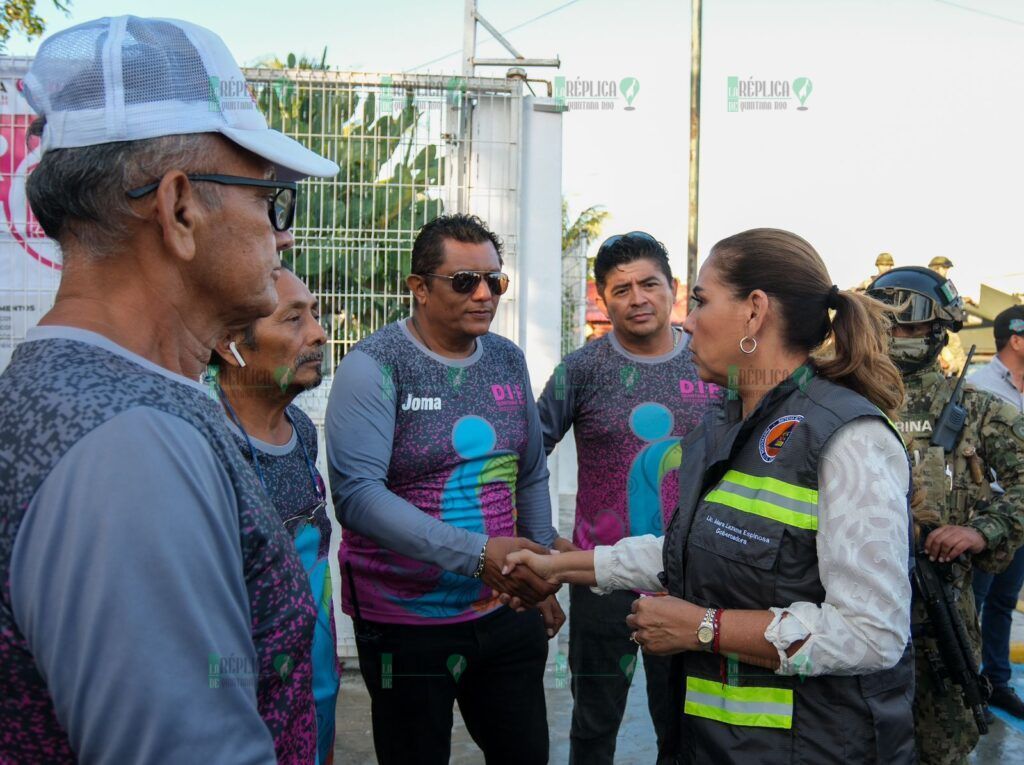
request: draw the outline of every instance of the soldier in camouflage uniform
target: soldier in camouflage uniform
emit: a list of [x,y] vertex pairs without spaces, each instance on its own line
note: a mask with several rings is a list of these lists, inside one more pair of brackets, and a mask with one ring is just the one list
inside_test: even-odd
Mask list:
[[[969,551],[954,567],[961,615],[980,663],[980,630],[971,585],[971,568],[974,564],[994,573],[1005,568],[1024,539],[1024,418],[1013,406],[990,394],[965,385],[962,403],[967,412],[965,424],[952,453],[930,444],[936,421],[952,393],[956,380],[943,376],[938,359],[950,331],[958,331],[964,318],[962,302],[951,282],[933,271],[918,267],[896,268],[875,280],[866,294],[898,307],[890,354],[903,373],[907,396],[896,425],[904,435],[914,468],[915,496],[914,507],[915,525],[922,523],[936,527],[925,540],[925,550],[934,561],[947,562]],[[924,765],[964,763],[980,737],[973,717],[962,701],[958,687],[940,682],[926,657],[937,648],[925,630],[927,618],[922,604],[915,599],[912,611],[912,630],[916,659],[915,731],[920,762]],[[992,470],[1006,493],[995,496],[989,485]]]

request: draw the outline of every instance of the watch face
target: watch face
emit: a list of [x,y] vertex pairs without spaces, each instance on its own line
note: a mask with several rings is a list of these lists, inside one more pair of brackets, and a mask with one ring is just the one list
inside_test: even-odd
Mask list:
[[714,636],[714,631],[712,626],[701,626],[697,632],[697,637],[699,642],[704,645],[709,645],[713,642]]

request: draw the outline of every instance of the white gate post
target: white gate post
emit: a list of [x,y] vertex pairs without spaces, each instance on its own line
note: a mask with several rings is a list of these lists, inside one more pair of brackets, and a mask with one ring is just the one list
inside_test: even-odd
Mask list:
[[[551,98],[527,96],[522,99],[523,111],[521,134],[519,245],[517,258],[519,326],[518,341],[525,354],[536,397],[560,360],[562,287],[561,236],[562,114],[564,107]],[[553,476],[549,486],[552,498],[553,524],[558,528],[558,486],[557,459],[548,461]]]

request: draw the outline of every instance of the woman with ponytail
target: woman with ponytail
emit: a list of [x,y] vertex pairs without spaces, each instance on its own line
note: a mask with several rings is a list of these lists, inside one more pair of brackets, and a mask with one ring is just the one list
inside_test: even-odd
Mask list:
[[887,419],[902,400],[901,376],[887,355],[888,327],[883,303],[834,286],[820,257],[804,239],[786,231],[756,228],[722,240],[713,248],[690,292],[694,302],[684,327],[701,378],[728,388],[726,409],[708,419],[683,442],[679,506],[664,538],[637,537],[591,551],[542,556],[519,552],[509,557],[507,569],[524,563],[546,578],[591,585],[602,591],[633,589],[666,593],[669,597],[640,597],[628,619],[635,640],[647,653],[674,654],[683,722],[679,751],[684,762],[809,762],[908,763],[913,761],[913,669],[910,649],[909,514],[910,467],[902,441]]

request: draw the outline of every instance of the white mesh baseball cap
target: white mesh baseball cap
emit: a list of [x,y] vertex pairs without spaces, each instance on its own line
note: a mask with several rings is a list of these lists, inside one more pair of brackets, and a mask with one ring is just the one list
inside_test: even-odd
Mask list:
[[252,97],[243,76],[223,41],[210,30],[181,20],[122,16],[96,19],[54,34],[43,42],[24,80],[26,98],[37,114],[45,117],[40,150],[77,147],[170,135],[215,132],[276,165],[280,180],[297,180],[309,176],[333,176],[340,167],[279,132],[270,129]]

